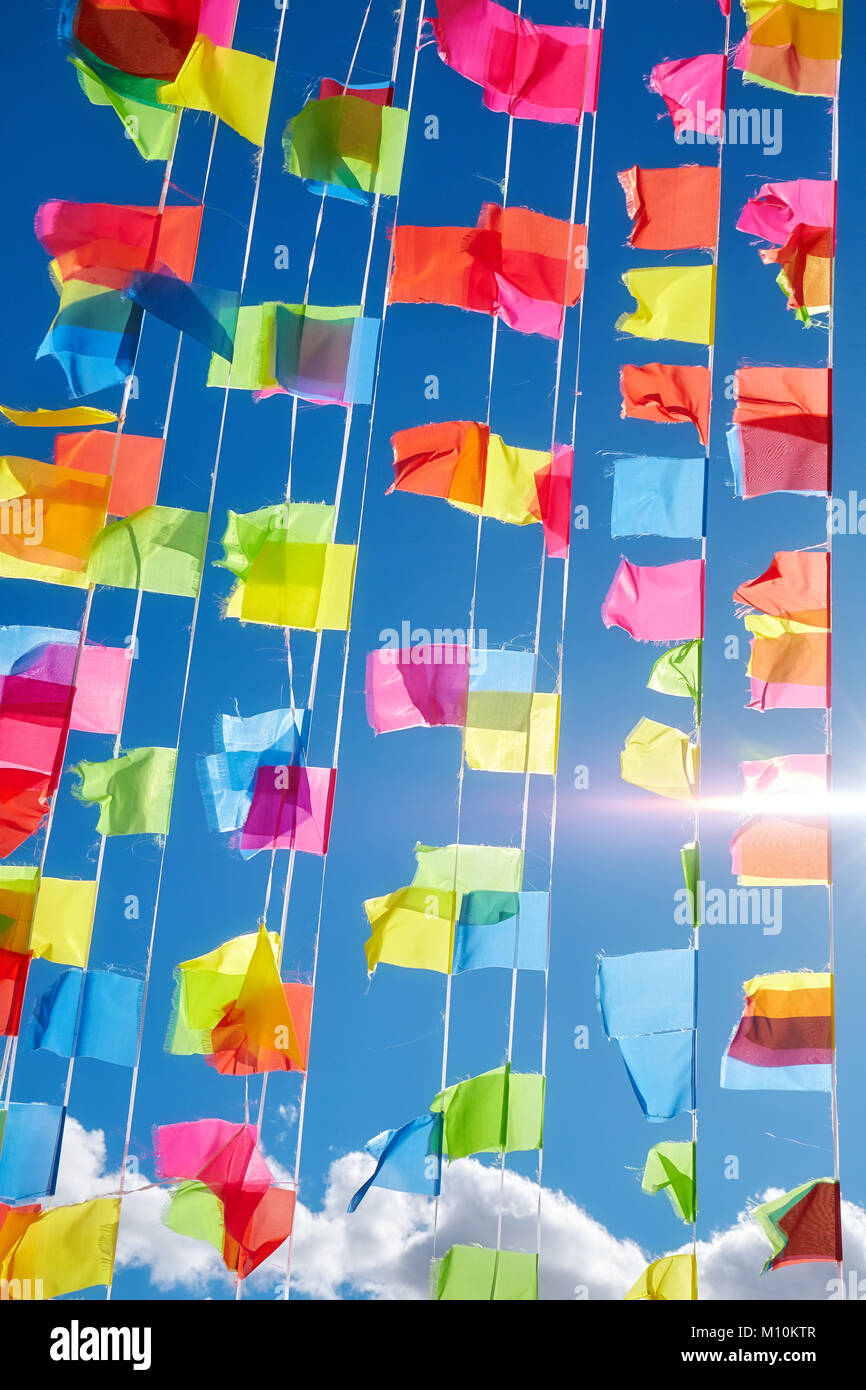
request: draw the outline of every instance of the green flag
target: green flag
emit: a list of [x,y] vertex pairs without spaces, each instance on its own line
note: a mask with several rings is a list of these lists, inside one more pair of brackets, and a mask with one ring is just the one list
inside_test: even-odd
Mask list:
[[167,160],[171,154],[175,127],[175,108],[145,104],[117,92],[78,57],[71,57],[71,61],[77,70],[79,83],[89,102],[94,105],[112,107],[122,122],[127,135],[144,159],[150,161]]
[[700,924],[701,910],[700,887],[701,869],[700,842],[693,842],[681,847],[681,858],[685,884],[688,896],[689,920],[694,928]]
[[458,1245],[451,1248],[441,1260],[434,1262],[432,1273],[436,1300],[444,1301],[535,1301],[538,1297],[537,1275],[538,1271],[538,1254],[489,1249],[475,1246]]
[[160,506],[150,506],[108,525],[97,537],[90,554],[87,573],[89,583],[194,598],[200,584],[208,521],[207,513]]
[[172,1195],[169,1205],[162,1217],[163,1224],[176,1233],[209,1242],[222,1256],[225,1238],[223,1204],[212,1190],[199,1181],[191,1180],[180,1184]]
[[137,834],[164,835],[168,833],[177,753],[175,748],[143,747],[129,751],[118,758],[103,762],[82,761],[73,769],[81,779],[80,786],[73,788],[73,794],[83,802],[99,805],[100,810],[97,831],[106,836]]
[[692,698],[696,707],[696,716],[699,723],[701,716],[701,681],[702,639],[696,639],[676,646],[663,653],[653,667],[647,684],[649,689],[665,694]]
[[643,1191],[654,1195],[661,1191],[665,1191],[677,1215],[684,1221],[690,1224],[696,1219],[695,1146],[691,1141],[680,1142],[664,1141],[654,1146],[648,1153],[643,1174],[642,1187]]
[[331,185],[343,191],[342,195],[365,201],[360,194],[396,195],[399,191],[408,125],[408,110],[382,106],[350,94],[311,100],[287,125],[283,137],[286,170],[314,185]]
[[496,1153],[535,1150],[542,1146],[545,1079],[542,1075],[513,1073],[507,1066],[455,1084],[437,1095],[430,1107],[431,1111],[444,1113],[444,1135],[443,1150],[450,1160],[484,1152]]

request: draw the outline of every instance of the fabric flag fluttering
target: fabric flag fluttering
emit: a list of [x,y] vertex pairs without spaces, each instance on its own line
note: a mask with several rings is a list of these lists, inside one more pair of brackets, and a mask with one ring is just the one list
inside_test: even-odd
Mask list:
[[456,1245],[432,1265],[431,1286],[434,1298],[439,1301],[535,1301],[538,1297],[538,1254],[474,1246]]
[[643,717],[628,735],[621,756],[621,776],[624,781],[669,799],[690,800],[694,798],[700,762],[700,750],[682,730]]
[[831,307],[834,259],[836,247],[836,185],[830,180],[798,180],[786,183],[765,184],[757,195],[747,203],[737,224],[738,228],[771,242],[776,249],[759,251],[763,263],[780,265],[777,283],[787,297],[788,305],[802,323],[809,327],[812,314],[828,313]]
[[255,1126],[214,1119],[204,1119],[158,1127],[154,1132],[154,1148],[159,1178],[180,1182],[164,1219],[172,1230],[217,1242],[227,1268],[236,1272],[242,1281],[291,1235],[296,1197],[295,1189],[275,1186],[273,1175],[257,1145]]
[[720,172],[717,166],[695,166],[646,170],[636,166],[617,174],[625,196],[627,213],[633,224],[629,245],[641,251],[713,249],[717,246],[720,202]]
[[535,1150],[541,1148],[545,1092],[545,1078],[540,1074],[512,1072],[510,1064],[450,1086],[435,1097],[430,1109],[443,1116],[443,1150],[449,1161],[479,1153],[504,1153]]
[[611,537],[656,535],[668,538],[702,538],[705,527],[705,484],[706,464],[704,459],[624,457],[615,461],[611,525]]
[[586,228],[523,208],[485,203],[474,228],[400,225],[393,230],[394,263],[389,289],[390,303],[446,305],[498,317],[515,330],[559,339],[563,329],[564,309],[576,305],[584,289]]
[[826,368],[762,368],[740,368],[734,375],[735,407],[728,442],[737,496],[747,499],[779,491],[807,495],[828,495],[831,485],[831,374]]
[[54,464],[60,467],[109,476],[111,480],[107,503],[108,516],[127,517],[156,504],[165,444],[161,437],[134,435],[124,431],[121,435],[97,430],[90,430],[85,432],[56,435],[54,443]]
[[698,717],[700,717],[702,689],[702,640],[696,639],[669,649],[654,664],[646,687],[662,694],[690,698],[694,701]]
[[616,324],[618,331],[637,337],[655,340],[666,339],[708,346],[713,344],[715,315],[716,270],[714,265],[647,267],[629,270],[621,276],[627,290],[638,303],[634,311],[621,315]]
[[696,427],[701,444],[706,445],[708,438],[711,392],[710,376],[707,368],[702,366],[683,366],[665,363],[653,363],[642,365],[623,365],[620,377],[620,388],[623,399],[622,417],[646,420],[658,423],[691,423]]
[[360,305],[326,306],[272,302],[240,307],[232,334],[233,340],[229,362],[220,350],[212,355],[206,385],[221,389],[231,388],[256,392],[258,399],[277,394],[289,394],[318,405],[371,404],[380,324],[380,320],[364,316]]
[[832,1083],[832,1059],[834,1044],[833,980],[831,974],[806,972],[782,973],[754,977],[743,985],[746,999],[743,1016],[732,1037],[722,1061],[721,1084],[724,1088],[740,1090],[830,1091]]
[[722,137],[723,95],[727,58],[725,54],[703,54],[693,58],[664,61],[654,66],[650,75],[650,89],[662,97],[673,122],[675,134],[679,137],[702,135],[718,138]]
[[751,816],[736,832],[731,840],[732,871],[743,886],[797,886],[824,885],[830,883],[830,833],[828,815],[815,814],[827,797],[829,762],[826,754],[792,754],[765,760],[743,762],[744,802],[747,810],[753,797],[762,813]]
[[689,1225],[695,1221],[697,1213],[695,1174],[695,1141],[679,1142],[666,1141],[654,1146],[648,1153],[642,1179],[642,1191],[655,1195],[662,1191],[666,1193],[677,1216]]
[[0,413],[13,424],[20,427],[37,427],[57,429],[74,428],[114,423],[117,419],[117,415],[111,411],[85,406],[54,409],[39,407],[35,410],[24,410],[0,405]]
[[34,1289],[41,1289],[42,1299],[55,1299],[93,1287],[110,1284],[112,1280],[121,1200],[115,1197],[105,1197],[70,1206],[58,1206],[41,1212],[38,1208],[0,1208],[0,1279],[9,1299],[32,1298]]
[[232,571],[237,581],[226,605],[225,616],[247,622],[312,630],[348,630],[357,546],[333,543],[332,537],[336,523],[336,508],[322,503],[280,503],[249,513],[228,513],[227,527],[221,541],[225,555],[216,564]]
[[80,784],[72,789],[74,796],[84,803],[100,806],[96,829],[99,834],[107,836],[139,834],[162,836],[168,834],[177,757],[176,748],[152,747],[139,747],[105,762],[83,761],[74,770],[80,778]]
[[772,1249],[761,1273],[789,1265],[808,1262],[824,1262],[841,1263],[843,1258],[842,1243],[840,1186],[836,1179],[820,1178],[806,1183],[753,1209],[751,1213],[770,1243]]
[[637,641],[673,641],[700,638],[703,630],[704,560],[688,560],[660,566],[638,566],[622,558],[602,606],[602,619],[606,627],[620,627]]
[[842,40],[842,0],[747,0],[743,1],[750,27],[735,54],[734,66],[743,72],[744,81],[793,94],[832,97],[836,96]]
[[695,953],[690,950],[665,950],[618,957],[601,957],[598,966],[596,991],[606,1037],[616,1040],[633,1089],[647,1120],[662,1121],[694,1108],[695,988]]
[[753,638],[747,674],[750,682],[750,708],[828,708],[830,699],[830,554],[825,551],[777,551],[769,568],[754,580],[738,586],[733,601],[757,610],[744,621]]
[[30,1048],[48,1050],[62,1057],[87,1057],[127,1067],[135,1066],[144,983],[142,979],[117,972],[87,969],[65,971],[49,989],[35,1000],[26,1039]]
[[396,196],[399,191],[408,126],[408,111],[375,100],[377,92],[366,93],[360,88],[336,95],[311,98],[297,115],[288,122],[282,135],[286,170],[302,180],[309,191],[370,205],[375,195]]
[[625,1296],[626,1301],[648,1300],[657,1301],[697,1301],[698,1293],[696,1257],[692,1252],[664,1257],[650,1264]]
[[517,525],[542,522],[548,554],[561,559],[568,554],[573,448],[557,445],[552,453],[508,445],[485,424],[467,421],[449,421],[403,429],[392,436],[395,481],[390,489],[443,498],[461,510]]
[[[9,1102],[0,1112],[0,1204],[40,1201],[54,1196],[66,1113],[64,1108],[55,1105]],[[2,1249],[3,1233],[0,1225],[0,1249]]]
[[437,17],[430,19],[441,60],[472,82],[482,87],[484,105],[491,110],[552,123],[579,125],[584,111],[592,113],[596,110],[602,30],[576,26],[537,25],[492,0],[437,0]]
[[440,1194],[443,1121],[441,1113],[427,1113],[394,1130],[385,1131],[367,1142],[364,1150],[377,1162],[374,1172],[349,1200],[348,1213],[354,1212],[372,1185],[389,1190],[435,1197]]

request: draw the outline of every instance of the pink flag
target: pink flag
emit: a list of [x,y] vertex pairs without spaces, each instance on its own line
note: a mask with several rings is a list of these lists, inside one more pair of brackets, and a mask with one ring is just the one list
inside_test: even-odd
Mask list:
[[826,754],[791,754],[763,760],[752,760],[741,763],[745,797],[812,797],[823,798],[827,789],[828,758]]
[[414,727],[465,726],[466,718],[471,654],[467,646],[424,644],[406,649],[384,648],[368,653],[366,673],[366,700],[368,721],[377,734]]
[[259,767],[250,809],[243,828],[233,836],[232,845],[246,855],[252,855],[264,849],[293,849],[322,856],[327,852],[333,803],[336,769],[291,766]]
[[815,228],[833,228],[835,224],[836,204],[836,186],[833,180],[800,179],[794,181],[764,184],[757,195],[747,201],[737,224],[739,230],[759,237],[779,246],[784,246],[800,226]]
[[574,449],[568,446],[558,445],[554,449],[551,463],[541,468],[535,475],[538,509],[542,524],[547,552],[552,558],[567,558],[569,550]]
[[703,598],[704,568],[702,560],[689,560],[661,566],[640,566],[631,564],[623,556],[602,607],[602,618],[606,627],[620,626],[638,641],[682,641],[701,637],[703,630]]
[[580,124],[583,111],[594,112],[596,108],[601,40],[601,31],[575,26],[536,25],[491,0],[437,0],[438,17],[431,20],[440,57],[447,65],[483,88],[483,102],[489,109],[551,123]]
[[721,137],[723,114],[722,108],[726,62],[725,54],[706,54],[689,59],[665,61],[656,65],[650,74],[650,88],[663,97],[674,124],[675,132],[694,132]]

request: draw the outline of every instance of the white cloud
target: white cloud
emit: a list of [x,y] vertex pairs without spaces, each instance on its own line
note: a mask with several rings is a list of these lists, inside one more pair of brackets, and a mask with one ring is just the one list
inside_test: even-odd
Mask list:
[[[422,1197],[372,1188],[354,1214],[346,1214],[348,1199],[369,1174],[371,1161],[364,1153],[349,1153],[330,1165],[322,1209],[316,1212],[298,1203],[292,1253],[292,1288],[298,1294],[321,1301],[360,1296],[376,1300],[416,1301],[428,1297],[430,1260],[433,1247],[433,1204]],[[685,1242],[649,1255],[633,1242],[617,1238],[564,1193],[542,1189],[542,1256],[540,1264],[540,1298],[573,1301],[584,1288],[590,1300],[620,1300],[650,1259],[688,1246]],[[117,1254],[118,1268],[145,1268],[155,1288],[169,1295],[230,1297],[234,1282],[211,1245],[172,1233],[159,1220],[166,1203],[165,1189],[148,1186],[149,1178],[136,1172],[127,1175]],[[705,1300],[825,1300],[836,1269],[829,1265],[804,1265],[759,1276],[769,1247],[753,1219],[741,1212],[735,1225],[698,1242],[700,1297]],[[453,1243],[490,1245],[495,1233],[500,1191],[500,1170],[469,1158],[451,1164],[439,1208],[437,1251],[443,1254]],[[102,1131],[88,1131],[70,1118],[65,1133],[57,1195],[58,1202],[80,1201],[118,1188],[118,1175],[105,1172],[105,1145]],[[529,1179],[506,1171],[503,1193],[505,1244],[510,1249],[536,1250],[537,1185]],[[866,1210],[843,1201],[843,1229],[847,1269],[866,1272]],[[279,1298],[285,1282],[286,1247],[281,1248],[246,1282],[251,1295]],[[290,1173],[269,1155],[275,1177],[287,1179]]]

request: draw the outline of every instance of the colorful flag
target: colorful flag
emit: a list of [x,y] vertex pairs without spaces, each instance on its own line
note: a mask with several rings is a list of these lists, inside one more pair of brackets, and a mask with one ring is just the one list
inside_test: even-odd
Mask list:
[[618,330],[633,336],[655,340],[665,339],[711,346],[714,338],[716,272],[714,265],[698,266],[652,267],[629,270],[621,277],[628,291],[638,303],[635,311],[621,315],[616,324]]
[[217,753],[198,758],[200,784],[211,829],[221,833],[242,831],[249,815],[259,768],[283,768],[304,763],[310,718],[306,710],[278,709],[247,717],[223,715],[218,723],[216,735]]
[[777,551],[768,569],[755,579],[742,584],[734,591],[734,602],[756,610],[761,613],[814,629],[827,630],[830,604],[830,554],[824,550]]
[[654,664],[647,684],[648,688],[657,692],[674,696],[691,698],[695,702],[698,719],[700,718],[702,682],[702,639],[696,639],[669,649]]
[[377,734],[415,727],[465,726],[469,693],[470,664],[476,654],[467,645],[420,644],[409,648],[383,647],[368,653],[366,671],[366,705],[368,722]]
[[260,766],[256,773],[250,808],[243,826],[232,841],[244,857],[249,857],[265,849],[289,849],[321,856],[327,854],[336,782],[336,769],[292,765],[275,768]]
[[110,1284],[112,1280],[121,1200],[115,1197],[105,1197],[70,1206],[59,1206],[43,1211],[31,1211],[20,1224],[12,1242],[7,1243],[4,1230],[0,1231],[0,1278],[9,1298],[32,1297],[33,1293],[18,1290],[41,1289],[41,1298],[55,1299],[96,1286]]
[[239,291],[217,289],[197,283],[188,283],[166,270],[156,272],[135,271],[124,293],[143,310],[187,336],[191,336],[218,355],[232,361],[240,302]]
[[413,1120],[398,1129],[384,1132],[370,1140],[365,1146],[365,1151],[377,1162],[374,1172],[349,1200],[348,1213],[354,1212],[371,1186],[379,1186],[389,1190],[436,1197],[440,1192],[443,1123],[442,1115],[428,1113]]
[[596,991],[606,1036],[617,1039],[689,1030],[695,1028],[695,957],[693,951],[687,949],[643,952],[622,956],[600,956],[597,973]]
[[830,842],[828,817],[813,813],[826,801],[828,790],[828,760],[826,754],[804,755],[796,754],[742,763],[744,783],[744,809],[758,809],[736,832],[731,842],[732,871],[743,886],[800,886],[829,883],[830,878]]
[[39,881],[31,930],[30,947],[33,955],[59,964],[84,967],[87,961],[96,904],[97,885],[95,880],[76,880],[52,878],[41,875]]
[[831,374],[826,368],[740,368],[734,375],[735,407],[728,443],[737,495],[746,499],[778,491],[825,496],[831,488]]
[[408,126],[408,111],[367,99],[362,92],[347,93],[310,99],[296,116],[288,122],[283,133],[284,166],[288,172],[302,179],[306,188],[315,193],[324,193],[369,205],[375,196],[396,196],[399,191]]
[[795,94],[834,97],[837,91],[842,37],[842,0],[824,0],[817,6],[809,0],[778,0],[770,6],[765,0],[747,0],[745,6],[750,26],[735,55],[734,66],[742,71],[746,81]]
[[696,1257],[692,1252],[664,1257],[650,1264],[625,1296],[626,1301],[648,1300],[657,1301],[695,1301],[698,1297]]
[[443,1149],[450,1161],[479,1153],[503,1153],[535,1150],[541,1148],[545,1089],[545,1079],[542,1075],[514,1073],[508,1065],[450,1086],[435,1097],[430,1110],[443,1116]]
[[50,257],[64,286],[73,281],[85,282],[101,290],[123,290],[130,286],[134,272],[167,270],[182,280],[192,279],[203,212],[202,205],[163,208],[51,200],[38,207],[35,222],[36,236]]
[[622,780],[669,799],[691,800],[694,796],[699,773],[700,751],[681,730],[643,717],[629,734],[621,755],[621,774]]
[[105,519],[111,480],[88,473],[24,458],[0,457],[0,515],[4,524],[0,525],[0,575],[9,578],[26,578],[84,588],[89,557]]
[[86,575],[89,583],[194,598],[199,590],[209,518],[206,513],[164,506],[148,506],[105,527],[92,546]]
[[176,114],[174,108],[149,105],[115,91],[105,77],[99,75],[79,57],[70,55],[70,61],[77,71],[79,84],[87,100],[93,105],[112,107],[123,124],[126,137],[132,141],[142,158],[149,161],[165,161],[170,158],[174,144],[176,128]]
[[372,933],[364,946],[370,975],[380,963],[450,973],[453,964],[455,923],[459,920],[456,969],[481,968],[472,963],[494,938],[472,930],[480,910],[494,916],[497,946],[502,946],[501,937],[509,935],[506,918],[502,925],[490,910],[495,898],[498,906],[518,900],[518,914],[523,898],[539,896],[522,894],[523,856],[519,848],[473,845],[431,847],[415,845],[416,871],[410,885],[385,896],[365,900],[364,907]]
[[39,1201],[54,1196],[66,1111],[60,1105],[9,1102],[0,1112],[0,1203],[16,1204]]
[[56,776],[13,767],[0,767],[0,858],[6,858],[40,827],[49,809],[49,798],[56,785]]
[[653,1195],[665,1191],[677,1216],[689,1225],[695,1221],[697,1213],[695,1173],[695,1143],[691,1141],[680,1142],[666,1141],[651,1147],[646,1160],[642,1180],[642,1190]]
[[559,730],[560,698],[558,694],[535,692],[470,690],[467,705],[464,750],[467,766],[477,770],[508,773],[531,773],[554,776],[556,772]]
[[360,306],[324,306],[268,302],[239,309],[230,363],[216,353],[211,359],[207,382],[210,387],[251,390],[263,396],[288,393],[316,404],[367,404],[371,403],[380,320],[364,317]]
[[549,893],[527,892],[513,893],[485,890],[467,892],[463,897],[455,933],[453,968],[454,974],[479,969],[494,968],[545,971],[547,967]]
[[823,1178],[806,1183],[751,1210],[751,1215],[758,1223],[771,1245],[771,1252],[761,1273],[788,1265],[810,1262],[829,1262],[841,1264],[843,1257],[842,1240],[840,1186],[835,1179]]
[[108,514],[112,516],[128,516],[156,503],[164,450],[164,440],[158,436],[144,436],[92,430],[83,433],[59,434],[54,439],[54,463],[60,467],[112,477],[107,505]]
[[37,892],[39,887],[40,873],[38,867],[0,865],[0,946],[9,952],[24,953],[30,950],[31,932]]
[[168,833],[177,756],[177,749],[160,747],[140,747],[105,762],[82,762],[73,769],[81,779],[79,785],[73,788],[73,795],[82,802],[99,805],[100,813],[96,828],[99,834],[107,836],[137,834],[164,835]]
[[633,564],[623,557],[619,565],[601,609],[602,619],[606,627],[620,627],[637,641],[674,641],[701,637],[703,630],[703,605],[704,561],[688,560],[660,566],[641,566]]
[[137,1057],[144,984],[143,979],[111,971],[89,970],[69,970],[60,975],[49,989],[35,1000],[26,1040],[34,1050],[46,1049],[62,1057],[88,1057],[122,1066],[133,1067]]
[[330,540],[335,523],[335,509],[324,504],[282,503],[247,514],[228,513],[227,527],[222,539],[224,558],[215,563],[230,570],[238,579],[226,606],[225,616],[245,621],[310,630],[348,630],[356,554],[355,545],[335,544]]
[[624,457],[615,461],[611,525],[611,537],[656,535],[671,538],[702,538],[705,530],[705,486],[706,464],[704,459]]
[[563,330],[563,308],[576,305],[584,289],[586,228],[519,207],[504,207],[484,203],[475,228],[398,226],[393,233],[394,262],[389,291],[390,303],[445,304],[498,317],[515,330],[559,339]]
[[[281,978],[270,938],[265,927],[261,925],[257,934],[256,943],[236,998],[231,1003],[212,1032],[213,1063],[222,1074],[247,1074],[271,1071],[305,1070],[309,1042],[309,1024],[301,1043],[284,982]],[[311,990],[307,990],[307,999],[311,1010]]]
[[538,1297],[538,1254],[497,1249],[488,1249],[477,1246],[455,1245],[432,1266],[432,1278],[435,1300],[440,1301],[536,1301]]
[[548,451],[531,450],[505,444],[487,425],[465,421],[448,421],[401,430],[392,436],[395,480],[388,492],[398,490],[443,498],[459,509],[521,526],[541,521],[549,554],[564,558],[568,550],[573,449],[556,445],[552,454]]
[[174,81],[157,86],[157,99],[161,104],[210,113],[255,145],[261,147],[264,143],[275,75],[275,62],[233,48],[217,46],[206,34],[198,33]]
[[708,136],[716,143],[723,135],[722,123],[724,115],[724,89],[727,54],[702,54],[694,58],[664,61],[654,66],[650,75],[650,89],[662,97],[673,122],[675,135],[679,137],[700,134]]
[[743,985],[746,1000],[743,1016],[730,1041],[722,1062],[721,1086],[728,1089],[752,1090],[830,1091],[832,1082],[832,1062],[834,1042],[833,976],[825,973],[799,972],[758,976]]
[[437,0],[437,17],[430,19],[441,60],[463,76],[483,88],[483,103],[489,109],[522,118],[576,125],[580,124],[584,111],[594,112],[596,108],[602,31],[575,26],[536,25],[491,0]]
[[662,363],[653,363],[639,366],[630,364],[621,369],[620,388],[623,399],[622,417],[647,420],[658,423],[692,423],[696,427],[701,443],[706,445],[708,438],[711,395],[711,383],[708,368],[700,366],[684,366]]
[[52,409],[40,407],[35,410],[23,410],[0,405],[0,413],[13,424],[20,427],[36,427],[57,429],[72,428],[85,425],[92,426],[116,422],[117,416],[114,412],[86,406]]
[[[236,1001],[258,943],[258,933],[254,932],[233,938],[205,955],[180,963],[174,970],[175,985],[170,1022],[165,1044],[167,1050],[176,1055],[213,1055],[213,1031]],[[273,932],[268,935],[275,960],[279,949],[279,935]]]
[[788,298],[788,307],[796,311],[797,317],[808,326],[811,314],[830,312],[833,289],[833,262],[836,246],[836,182],[825,180],[800,180],[787,183],[766,184],[746,205],[737,227],[774,243],[775,249],[761,249],[760,255],[764,264],[778,264],[781,268],[776,281]]
[[18,1036],[31,956],[30,952],[16,952],[0,947],[0,1036]]
[[797,708],[828,709],[830,702],[830,663],[831,641],[829,632],[812,628],[788,619],[758,615],[746,616],[745,626],[752,635],[750,660],[747,669],[750,697],[747,708],[763,711],[775,708]]
[[714,249],[718,242],[720,203],[720,172],[718,167],[687,165],[678,168],[646,169],[635,166],[617,174],[625,195],[627,213],[633,224],[629,244],[636,249],[654,251]]
[[[52,726],[58,733],[67,727],[77,731],[119,734],[123,717],[133,651],[129,647],[113,648],[87,643],[80,645],[81,634],[74,630],[17,626],[0,628],[0,731],[6,720],[9,734],[23,736],[31,719],[50,732]],[[24,766],[15,755],[1,761]],[[0,732],[0,748],[4,739]],[[17,753],[23,752],[19,743]]]

